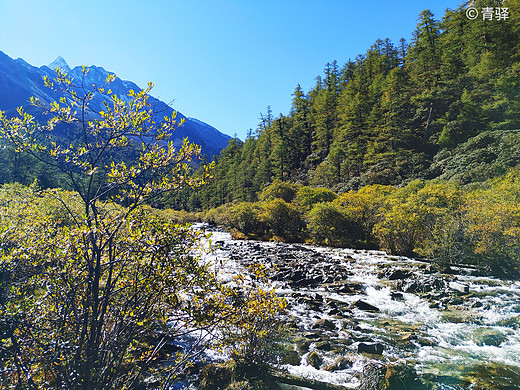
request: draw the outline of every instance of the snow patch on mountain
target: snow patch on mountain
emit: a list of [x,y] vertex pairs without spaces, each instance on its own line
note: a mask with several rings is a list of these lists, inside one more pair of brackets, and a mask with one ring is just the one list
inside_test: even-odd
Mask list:
[[52,70],[54,70],[58,68],[61,69],[62,72],[66,73],[70,73],[71,69],[68,64],[63,57],[59,56],[56,59],[48,65],[48,67]]

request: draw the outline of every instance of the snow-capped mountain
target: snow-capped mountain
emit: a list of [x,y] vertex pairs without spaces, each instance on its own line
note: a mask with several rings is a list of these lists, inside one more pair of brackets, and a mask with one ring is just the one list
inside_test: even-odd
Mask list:
[[[60,95],[55,93],[44,85],[43,77],[47,76],[52,80],[55,76],[55,69],[59,68],[75,80],[82,80],[82,66],[71,68],[64,59],[60,56],[47,66],[35,67],[20,59],[14,60],[0,51],[0,110],[7,111],[20,106],[27,106],[30,96],[38,98],[43,104],[48,104],[59,99]],[[185,137],[202,147],[202,152],[209,158],[219,153],[227,144],[231,137],[219,131],[210,125],[196,119],[187,117],[177,111],[177,120],[185,119],[185,123],[172,134],[171,139],[177,145],[181,143]],[[84,84],[88,86],[94,84],[100,86],[104,84],[108,73],[104,68],[90,65],[89,71],[85,77]],[[110,85],[110,89],[121,98],[126,99],[130,90],[138,91],[142,89],[134,83],[117,78]],[[160,113],[160,118],[173,113],[173,109],[165,103],[151,96],[151,102],[154,106],[156,111]],[[107,95],[98,95],[92,101],[91,105],[94,110],[102,109],[103,101],[108,99]]]
[[60,68],[63,72],[68,73],[72,72],[71,71],[71,69],[63,57],[59,56],[52,62],[52,63],[47,66],[52,70],[55,70],[56,68]]

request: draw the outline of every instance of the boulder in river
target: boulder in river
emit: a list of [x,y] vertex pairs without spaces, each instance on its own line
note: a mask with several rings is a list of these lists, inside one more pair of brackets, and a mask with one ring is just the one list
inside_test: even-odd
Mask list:
[[404,297],[402,293],[398,292],[391,292],[390,297],[391,295],[392,300],[397,300],[401,301],[404,300]]
[[348,368],[351,368],[355,362],[355,358],[351,357],[345,357],[343,356],[338,358],[333,362],[324,367],[325,371],[336,372],[334,371],[344,370]]
[[391,280],[400,280],[408,278],[411,274],[411,272],[405,271],[401,269],[397,269],[388,276],[388,279]]
[[386,364],[372,360],[367,363],[363,369],[359,390],[377,390],[381,389],[390,390],[400,390],[404,389],[411,390],[425,390],[426,388],[421,382],[414,368],[409,366],[404,363],[399,362],[395,364]]
[[376,307],[362,300],[359,300],[355,302],[354,301],[353,306],[354,306],[361,310],[365,311],[376,312],[380,312],[379,308]]
[[313,324],[312,329],[320,329],[332,331],[336,329],[336,325],[331,320],[325,319],[320,319]]
[[312,342],[312,340],[305,339],[300,341],[296,344],[297,346],[298,351],[304,353],[309,351],[309,348]]
[[289,350],[284,352],[281,358],[281,364],[287,364],[295,366],[298,366],[300,363],[300,356],[298,352],[293,350]]
[[508,333],[501,329],[497,329],[491,327],[487,328],[481,328],[474,332],[472,339],[473,342],[479,346],[490,346],[499,347],[501,343],[506,342],[508,335]]
[[326,351],[330,351],[332,348],[332,346],[330,342],[328,341],[319,341],[315,343],[315,348],[318,350]]
[[371,354],[380,355],[382,354],[384,349],[384,345],[380,343],[368,343],[360,342],[358,345],[358,353],[367,353]]
[[319,369],[323,361],[322,357],[317,353],[317,352],[313,351],[308,354],[306,359],[308,364],[313,367],[317,369]]

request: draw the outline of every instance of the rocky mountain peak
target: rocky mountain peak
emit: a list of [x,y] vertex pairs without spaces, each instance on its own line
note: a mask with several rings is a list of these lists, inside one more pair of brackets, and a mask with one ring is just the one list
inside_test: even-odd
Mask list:
[[53,70],[57,69],[55,68],[60,68],[63,72],[68,73],[70,73],[71,69],[66,61],[63,57],[59,56],[47,66]]

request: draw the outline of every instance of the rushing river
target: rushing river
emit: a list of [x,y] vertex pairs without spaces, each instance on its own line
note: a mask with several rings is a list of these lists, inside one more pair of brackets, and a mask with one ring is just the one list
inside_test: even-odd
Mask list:
[[280,367],[295,375],[351,388],[359,388],[368,363],[374,361],[384,365],[405,362],[407,367],[413,367],[421,384],[432,389],[520,389],[520,283],[482,276],[470,269],[451,269],[442,274],[427,263],[407,258],[387,256],[384,252],[316,247],[312,246],[251,241],[233,241],[228,233],[215,232],[212,239],[219,247],[212,256],[220,261],[225,261],[228,273],[240,272],[241,267],[253,262],[265,264],[278,294],[285,297],[289,303],[287,316],[283,320],[293,325],[294,334],[289,344],[290,358],[280,362]]

